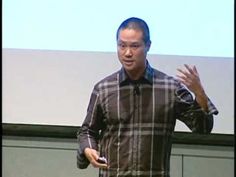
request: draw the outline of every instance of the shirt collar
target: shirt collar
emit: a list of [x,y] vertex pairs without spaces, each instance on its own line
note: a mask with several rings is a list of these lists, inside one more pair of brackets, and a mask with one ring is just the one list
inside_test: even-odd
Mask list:
[[[137,82],[144,83],[153,84],[153,73],[154,75],[153,69],[149,64],[149,63],[146,59],[146,66],[145,71],[143,75],[141,77]],[[128,76],[124,68],[123,69],[123,66],[119,72],[119,83],[120,85],[124,85],[128,84],[132,82],[130,78]]]

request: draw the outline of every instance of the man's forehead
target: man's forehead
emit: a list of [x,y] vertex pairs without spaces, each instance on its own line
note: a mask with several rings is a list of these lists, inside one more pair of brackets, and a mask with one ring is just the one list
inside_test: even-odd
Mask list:
[[118,41],[131,42],[131,41],[134,42],[139,42],[143,40],[143,34],[141,30],[127,29],[123,29],[125,30],[121,30],[119,33],[118,37]]
[[137,28],[123,28],[125,29],[121,29],[119,30],[119,34],[124,33],[138,33],[143,34],[143,31],[141,29]]

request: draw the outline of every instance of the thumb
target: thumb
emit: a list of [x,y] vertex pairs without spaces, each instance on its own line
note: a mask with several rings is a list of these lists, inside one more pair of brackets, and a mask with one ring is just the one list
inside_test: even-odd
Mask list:
[[93,158],[93,159],[97,160],[99,158],[99,154],[98,151],[94,150],[93,149],[91,154]]
[[95,149],[87,148],[86,147],[85,151],[84,151],[86,156],[90,162],[93,160],[97,160],[99,157],[98,153]]

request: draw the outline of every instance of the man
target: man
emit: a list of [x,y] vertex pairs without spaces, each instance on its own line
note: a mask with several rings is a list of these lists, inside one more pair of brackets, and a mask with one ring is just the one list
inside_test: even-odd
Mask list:
[[[145,21],[141,19],[132,17],[124,21],[117,30],[117,45],[118,57],[122,66],[121,70],[117,71],[96,84],[92,93],[85,120],[78,135],[79,145],[77,159],[78,168],[86,168],[91,163],[94,167],[99,168],[99,177],[130,177],[134,176],[151,177],[169,177],[169,172],[171,149],[171,142],[177,118],[185,123],[193,132],[200,133],[210,133],[213,126],[213,114],[218,114],[217,110],[205,93],[200,81],[199,75],[195,66],[192,67],[185,64],[186,69],[178,69],[179,73],[178,80],[163,73],[151,67],[146,58],[151,45],[149,29]],[[196,96],[194,100],[188,89]],[[98,159],[103,156],[106,159]]]

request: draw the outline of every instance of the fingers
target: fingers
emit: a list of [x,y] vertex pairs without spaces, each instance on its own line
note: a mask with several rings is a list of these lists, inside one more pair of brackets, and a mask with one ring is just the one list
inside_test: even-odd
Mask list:
[[196,66],[194,66],[193,69],[194,73],[198,76],[199,76]]
[[185,85],[189,90],[195,93],[198,93],[200,89],[201,91],[202,89],[202,87],[200,79],[198,72],[196,68],[196,66],[192,66],[192,67],[186,64],[184,64],[185,68],[186,69],[177,69],[179,72],[180,73],[176,75],[179,81]]
[[185,64],[184,63],[185,69],[178,69],[180,68],[176,69],[181,73],[176,75],[177,76],[179,81],[188,87],[190,86],[191,87],[194,82],[195,82],[197,77],[198,77],[198,74],[195,66],[191,67],[189,65]]
[[178,70],[180,74],[175,75],[178,77],[179,81],[185,84],[186,86],[187,84],[187,82],[190,77],[191,79],[191,76],[190,71],[187,70],[191,70],[190,69],[188,65],[184,66],[188,69],[186,70],[182,70],[184,69],[177,68],[177,72]]
[[177,68],[177,70],[183,75],[177,75],[178,77],[185,78],[185,79],[188,78],[193,78],[191,79],[195,78],[200,76],[199,75],[195,65],[192,67],[188,66],[190,65],[184,64],[185,68],[185,69],[186,70]]
[[87,158],[93,166],[93,167],[98,168],[108,168],[108,165],[105,163],[100,163],[97,161],[99,157],[98,152],[96,150],[89,148],[85,148],[84,153]]
[[100,163],[96,160],[98,159],[93,159],[89,162],[94,166],[92,167],[99,168],[108,168],[108,165],[104,163]]
[[187,70],[179,69],[180,68],[177,69],[178,71],[186,76],[197,75],[198,73],[196,67],[197,66],[190,67],[189,65],[185,64],[184,65],[186,69]]
[[188,66],[190,65],[185,64],[184,65],[188,71],[191,75],[198,76],[198,72],[195,65],[192,67]]
[[185,64],[184,65],[185,67],[190,74],[194,74],[193,70],[189,65]]

